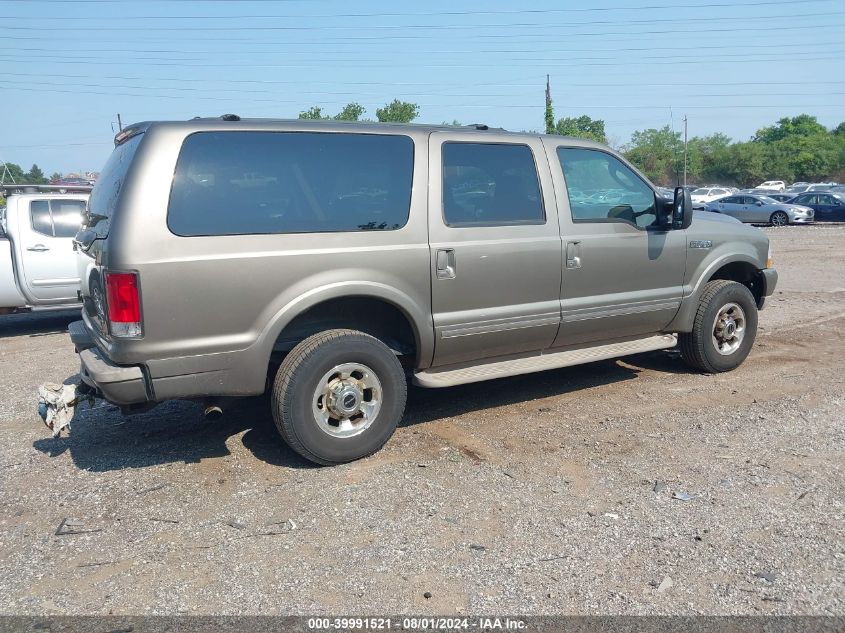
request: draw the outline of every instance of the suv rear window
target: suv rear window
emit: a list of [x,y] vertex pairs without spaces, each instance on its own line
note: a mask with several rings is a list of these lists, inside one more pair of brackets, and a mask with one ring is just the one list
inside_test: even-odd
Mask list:
[[413,167],[413,141],[402,135],[294,132],[197,132],[186,139],[179,155],[169,204],[168,225],[171,231],[181,236],[339,232],[394,230],[405,226],[409,217]]
[[142,138],[144,134],[138,134],[115,148],[99,176],[90,196],[88,207],[90,216],[94,217],[95,221],[104,218],[112,218],[123,182]]

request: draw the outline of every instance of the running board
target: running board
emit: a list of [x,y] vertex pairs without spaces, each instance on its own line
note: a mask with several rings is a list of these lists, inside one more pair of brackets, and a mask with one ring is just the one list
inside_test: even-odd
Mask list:
[[571,366],[629,355],[671,348],[677,346],[677,335],[667,334],[640,339],[531,356],[464,366],[455,369],[441,368],[417,372],[414,376],[414,383],[422,387],[431,388],[447,387]]

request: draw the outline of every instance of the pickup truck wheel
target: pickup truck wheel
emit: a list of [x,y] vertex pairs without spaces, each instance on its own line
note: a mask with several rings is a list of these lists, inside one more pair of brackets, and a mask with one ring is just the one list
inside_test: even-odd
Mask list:
[[715,280],[705,285],[694,321],[693,330],[689,333],[680,333],[679,346],[683,360],[692,367],[707,373],[718,373],[733,370],[743,362],[751,350],[756,334],[758,318],[756,303],[748,288],[737,282],[726,280]]
[[310,461],[323,465],[332,465],[356,460],[378,451],[392,435],[404,411],[407,393],[407,382],[401,365],[393,352],[380,340],[358,331],[337,329],[318,333],[300,342],[285,358],[278,370],[273,387],[271,401],[274,420],[282,437],[292,449]]

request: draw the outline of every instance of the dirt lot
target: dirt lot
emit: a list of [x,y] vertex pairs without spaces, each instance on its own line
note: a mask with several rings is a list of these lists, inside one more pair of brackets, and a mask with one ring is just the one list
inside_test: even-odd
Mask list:
[[[71,376],[79,366],[64,331],[71,318],[52,316],[0,317],[0,613],[227,613],[460,613],[845,614],[845,390],[845,225],[768,229],[782,282],[761,317],[759,339],[747,363],[730,375],[706,376],[687,372],[674,353],[658,353],[440,391],[413,390],[402,427],[381,453],[360,462],[336,468],[313,468],[284,447],[261,401],[247,402],[216,423],[205,422],[197,405],[176,402],[126,420],[109,405],[80,413],[69,438],[51,439],[35,413],[35,386]],[[673,493],[689,493],[691,500],[674,499]]]

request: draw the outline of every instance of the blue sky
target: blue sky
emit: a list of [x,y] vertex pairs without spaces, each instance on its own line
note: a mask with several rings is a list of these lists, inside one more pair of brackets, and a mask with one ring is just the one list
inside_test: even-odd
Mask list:
[[100,168],[109,154],[118,111],[125,122],[236,113],[244,117],[292,117],[314,104],[333,114],[349,101],[359,101],[375,119],[375,109],[396,97],[421,104],[420,122],[482,122],[515,130],[542,129],[545,75],[550,74],[556,117],[587,114],[605,120],[612,144],[625,144],[634,130],[673,124],[679,130],[686,113],[691,136],[721,131],[736,139],[747,139],[760,127],[782,117],[808,112],[830,127],[845,119],[845,5],[841,0],[613,0],[590,3],[571,1],[431,0],[427,2],[315,0],[0,0],[0,159],[29,166],[35,161],[46,173]]

